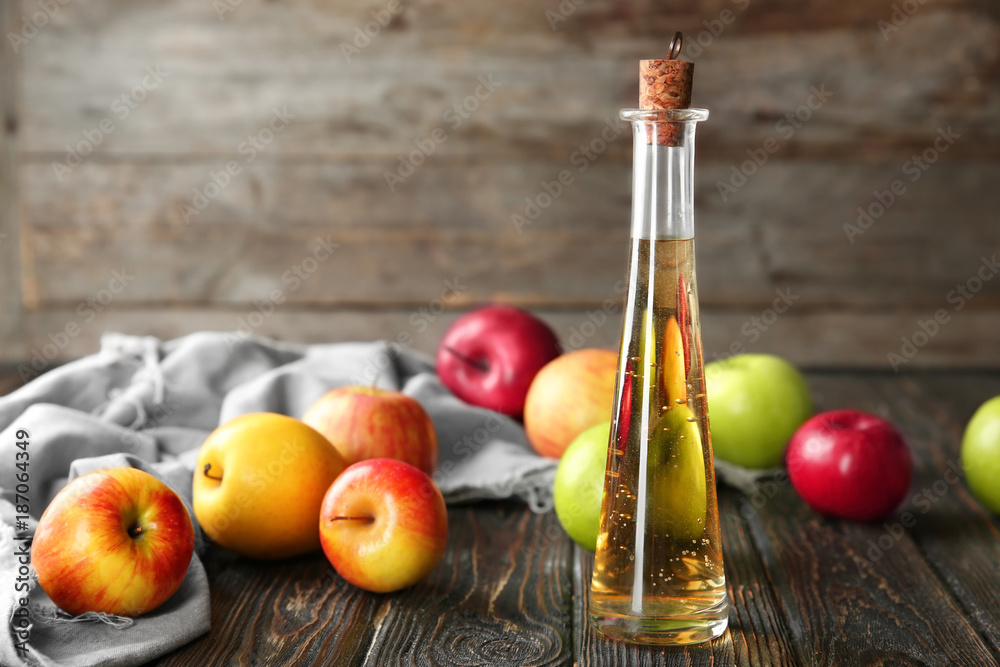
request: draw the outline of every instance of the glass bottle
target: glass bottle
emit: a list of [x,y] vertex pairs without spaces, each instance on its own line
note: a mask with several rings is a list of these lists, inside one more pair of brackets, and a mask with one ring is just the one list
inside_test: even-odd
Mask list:
[[621,118],[632,123],[634,142],[633,202],[628,287],[600,525],[589,603],[590,621],[597,631],[615,639],[648,644],[689,644],[721,636],[729,622],[708,417],[694,265],[693,182],[695,124],[709,116],[705,109],[622,110]]

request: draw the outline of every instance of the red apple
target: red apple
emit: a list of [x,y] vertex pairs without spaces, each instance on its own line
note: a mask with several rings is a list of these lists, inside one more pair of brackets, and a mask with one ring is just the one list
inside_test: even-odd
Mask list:
[[547,324],[525,310],[503,305],[490,305],[466,314],[454,322],[444,335],[437,353],[437,371],[442,381],[457,397],[470,404],[495,410],[516,418],[522,415],[528,390],[537,372],[550,361],[560,355],[561,351],[557,337]]
[[789,477],[798,494],[816,511],[826,515],[860,521],[869,521],[885,517],[897,507],[907,494],[912,472],[911,454],[905,442],[891,423],[876,416],[852,410],[837,410],[819,414],[806,421],[792,436],[786,455]]
[[585,430],[612,419],[613,406],[618,355],[613,351],[602,349],[584,349],[568,353],[550,362],[536,375],[527,396],[524,414],[524,424],[530,442],[540,455],[559,459],[572,441]]
[[170,598],[183,582],[192,557],[194,542],[193,526],[184,504],[173,490],[152,475],[134,468],[112,468],[93,472],[74,479],[59,492],[42,514],[32,543],[32,563],[38,575],[39,584],[57,606],[73,615],[93,611],[125,616],[135,616],[151,611]]
[[438,456],[438,443],[433,423],[419,402],[401,393],[360,386],[350,386],[332,390],[316,401],[304,415],[302,420],[325,436],[336,448],[348,464],[372,458],[388,458],[400,460],[411,464],[428,474],[432,474],[436,468]]
[[361,588],[375,592],[390,592],[410,586],[427,576],[436,566],[445,551],[448,529],[447,512],[441,492],[427,475],[413,466],[393,459],[370,459],[350,466],[336,479],[324,497],[320,517],[320,537],[323,550],[332,565],[343,578]]

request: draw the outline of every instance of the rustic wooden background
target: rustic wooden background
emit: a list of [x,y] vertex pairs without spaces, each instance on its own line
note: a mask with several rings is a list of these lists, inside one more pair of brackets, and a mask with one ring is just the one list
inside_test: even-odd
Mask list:
[[[2,4],[0,214],[0,361],[69,359],[95,350],[100,333],[110,330],[170,337],[201,329],[244,330],[288,340],[399,339],[426,352],[458,312],[494,299],[530,307],[552,323],[567,344],[614,346],[619,336],[618,292],[626,261],[631,147],[627,130],[611,130],[619,108],[635,105],[637,59],[662,56],[673,30],[686,32],[685,55],[698,63],[694,102],[713,114],[699,129],[697,168],[698,269],[706,356],[715,358],[739,342],[749,351],[778,352],[805,366],[885,366],[916,333],[913,359],[903,366],[999,367],[1000,277],[981,263],[1000,251],[1000,9],[995,0],[628,0],[510,0],[494,3],[423,0],[166,0],[149,4],[116,0],[7,0]],[[541,214],[519,232],[510,219],[564,169],[575,179]],[[844,229],[897,178],[907,189],[853,244]],[[779,149],[724,201],[717,184],[771,138]],[[196,216],[182,210],[231,160],[241,170]],[[440,140],[414,173],[390,191],[384,173],[399,168],[399,157]],[[295,116],[250,161],[245,141],[267,127],[277,107]],[[64,171],[68,150],[88,141],[97,145],[77,166]],[[582,161],[574,152],[602,136],[614,137],[605,150]],[[316,238],[340,245],[324,263],[310,261]],[[768,311],[780,289],[799,298],[776,319]],[[392,17],[366,44],[355,37],[374,16]],[[905,163],[929,149],[936,161],[917,173]],[[916,332],[941,309],[948,319],[927,337]],[[936,156],[934,139],[948,129],[959,138]],[[807,111],[811,90],[832,91],[832,98]],[[810,117],[797,128],[779,122],[797,111]],[[981,289],[968,301],[952,292],[959,284]],[[112,271],[132,276],[122,288]],[[476,107],[463,118],[449,109]]]

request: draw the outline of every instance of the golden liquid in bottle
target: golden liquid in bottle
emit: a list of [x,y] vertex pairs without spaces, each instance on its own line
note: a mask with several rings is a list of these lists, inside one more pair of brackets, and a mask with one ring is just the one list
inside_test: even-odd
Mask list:
[[662,240],[632,239],[630,309],[626,315],[616,394],[618,411],[611,433],[599,535],[590,596],[590,618],[595,627],[607,636],[640,643],[671,644],[695,643],[720,635],[727,625],[728,611],[706,401],[697,299],[695,289],[693,240]]

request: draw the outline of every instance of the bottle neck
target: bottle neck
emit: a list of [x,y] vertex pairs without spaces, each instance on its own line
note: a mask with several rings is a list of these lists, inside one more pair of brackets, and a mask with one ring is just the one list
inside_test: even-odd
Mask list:
[[[633,118],[633,202],[631,234],[633,238],[656,240],[661,239],[690,239],[694,237],[693,197],[694,142],[696,121],[637,120]],[[671,125],[670,137],[675,145],[661,145],[656,139],[663,134],[663,124]]]

